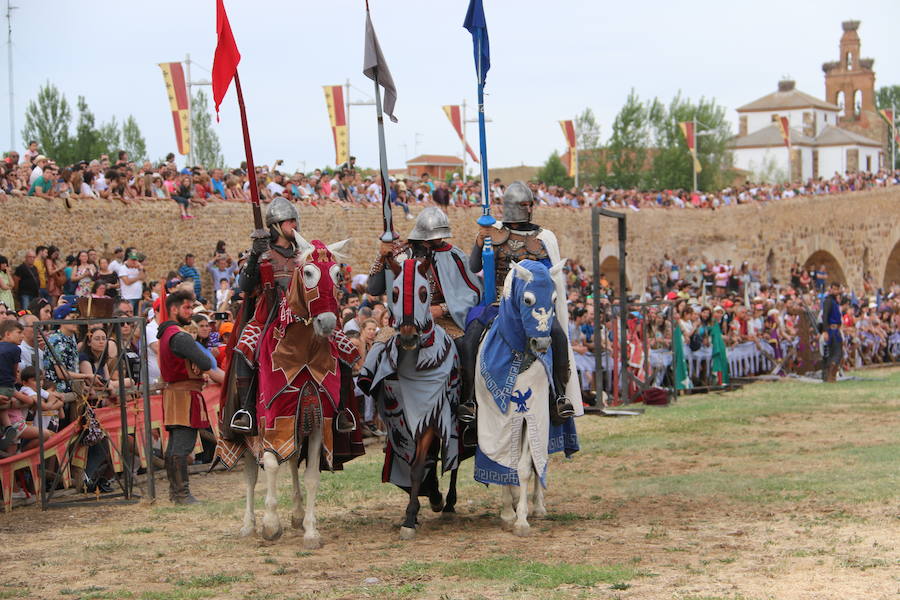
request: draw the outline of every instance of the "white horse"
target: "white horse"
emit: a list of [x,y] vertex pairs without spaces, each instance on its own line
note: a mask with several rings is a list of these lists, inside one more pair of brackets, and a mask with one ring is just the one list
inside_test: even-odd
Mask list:
[[[305,549],[315,549],[321,546],[321,537],[317,529],[315,507],[321,467],[331,468],[363,452],[335,452],[342,432],[333,430],[332,424],[340,403],[342,387],[348,384],[348,365],[354,352],[352,343],[336,329],[338,267],[332,255],[342,249],[346,242],[326,246],[314,239],[300,259],[288,292],[270,326],[260,334],[258,414],[260,435],[236,444],[219,443],[219,455],[227,465],[233,465],[245,451],[246,505],[240,535],[252,536],[256,529],[254,494],[260,464],[266,475],[265,511],[262,522],[262,537],[268,540],[278,539],[284,533],[277,511],[278,499],[277,476],[281,463],[287,462],[292,473],[293,495],[291,526],[304,531],[303,544]],[[299,464],[304,458],[305,508],[300,484]],[[325,436],[326,429],[335,435]]]
[[513,263],[505,282],[498,314],[479,347],[475,381],[475,393],[478,406],[478,445],[475,458],[475,479],[481,483],[503,485],[501,516],[502,524],[519,536],[529,535],[528,486],[533,477],[534,488],[531,496],[535,516],[546,516],[543,494],[549,453],[558,449],[559,441],[551,435],[550,404],[552,382],[551,331],[556,293],[552,277],[563,268],[562,261],[549,269],[539,262],[526,260],[521,263]]

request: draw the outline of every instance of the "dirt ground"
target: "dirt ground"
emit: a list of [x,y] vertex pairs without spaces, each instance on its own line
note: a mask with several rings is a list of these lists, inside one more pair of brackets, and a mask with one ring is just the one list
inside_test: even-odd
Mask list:
[[[324,473],[318,510],[322,549],[303,551],[302,532],[290,528],[290,476],[285,468],[280,475],[280,513],[286,534],[276,542],[238,536],[243,506],[243,472],[192,476],[192,489],[206,503],[189,509],[170,505],[164,480],[158,484],[159,501],[127,505],[89,503],[41,512],[32,506],[0,516],[0,598],[273,598],[468,598],[587,598],[713,600],[889,599],[900,595],[900,369],[865,372],[868,380],[827,386],[792,383],[759,383],[736,392],[683,397],[671,408],[651,408],[641,417],[611,419],[589,416],[578,420],[582,449],[571,461],[555,457],[550,468],[546,519],[532,521],[532,536],[521,539],[499,528],[499,490],[474,484],[470,460],[460,472],[460,498],[457,517],[445,519],[423,508],[417,539],[401,542],[398,529],[405,503],[403,492],[379,482],[380,448],[376,446],[342,473]],[[261,526],[263,476],[257,488],[257,523]]]

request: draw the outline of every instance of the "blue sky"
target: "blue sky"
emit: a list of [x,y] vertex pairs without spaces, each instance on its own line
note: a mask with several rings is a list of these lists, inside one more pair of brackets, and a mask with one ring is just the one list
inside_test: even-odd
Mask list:
[[[667,102],[679,89],[690,98],[712,97],[728,109],[728,118],[735,123],[734,108],[775,90],[777,81],[786,74],[797,81],[797,88],[822,98],[825,92],[821,63],[837,59],[842,20],[861,20],[862,56],[875,58],[876,85],[900,84],[900,47],[891,28],[900,20],[900,1],[761,0],[749,4],[714,1],[658,2],[484,0],[492,51],[492,67],[487,79],[488,163],[495,167],[542,163],[554,149],[564,149],[564,140],[557,122],[592,107],[607,138],[614,117],[632,87],[644,99],[657,96]],[[153,159],[174,150],[175,142],[167,99],[157,63],[182,60],[188,52],[196,63],[192,77],[208,79],[215,45],[215,1],[206,0],[111,1],[13,0],[13,45],[17,142],[19,147],[26,103],[48,79],[60,88],[72,104],[82,94],[100,121],[133,114],[140,124]],[[362,76],[364,0],[225,0],[242,59],[240,66],[256,163],[271,163],[280,157],[289,168],[311,168],[335,162],[322,85],[352,82],[354,101],[372,97],[372,83]],[[470,35],[461,27],[468,0],[370,0],[374,24],[398,88],[397,124],[386,124],[389,167],[402,167],[405,159],[419,153],[460,154],[461,146],[440,106],[475,101],[476,88]],[[378,165],[374,107],[351,108],[351,150],[365,167]],[[244,156],[234,89],[225,99],[217,130],[228,164],[236,165]],[[0,110],[3,146],[9,138],[8,109]],[[471,145],[477,149],[477,125],[467,128]],[[4,105],[8,94],[5,65],[2,83]]]

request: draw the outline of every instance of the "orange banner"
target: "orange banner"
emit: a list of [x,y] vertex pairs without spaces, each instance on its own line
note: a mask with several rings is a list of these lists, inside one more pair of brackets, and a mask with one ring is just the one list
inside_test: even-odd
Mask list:
[[574,124],[573,120],[561,120],[559,123],[566,139],[568,152],[568,163],[567,168],[569,177],[574,176],[576,170],[577,152],[577,142]]
[[687,146],[692,157],[694,165],[694,169],[696,173],[700,173],[702,168],[698,158],[695,143],[695,125],[693,121],[688,121],[686,122],[680,122],[679,126],[686,141]]
[[343,86],[336,85],[334,86],[323,86],[333,137],[335,148],[335,155],[336,165],[340,165],[349,161],[349,134],[346,116],[346,111]]
[[162,71],[170,104],[175,131],[177,148],[180,154],[187,155],[190,150],[190,114],[189,101],[183,69],[180,62],[159,63]]
[[781,116],[782,117],[777,117],[776,122],[778,126],[785,145],[789,150],[791,147],[790,130],[788,118]]
[[[461,141],[464,139],[463,129],[464,125],[462,117],[461,108],[459,105],[444,105],[442,108]],[[477,163],[479,159],[467,142],[466,144],[466,150],[473,160]]]

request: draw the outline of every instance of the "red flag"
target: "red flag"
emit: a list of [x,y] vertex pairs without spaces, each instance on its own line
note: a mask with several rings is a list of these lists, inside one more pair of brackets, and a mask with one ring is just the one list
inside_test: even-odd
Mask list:
[[218,121],[219,107],[236,72],[241,56],[236,45],[224,6],[223,0],[217,0],[217,41],[212,70],[212,86],[214,103]]
[[687,146],[693,159],[695,172],[699,174],[702,170],[702,166],[698,159],[695,144],[695,133],[694,129],[695,125],[693,121],[688,121],[684,122],[679,122],[680,129],[686,141]]
[[573,120],[561,120],[559,122],[567,142],[568,160],[567,170],[570,177],[575,175],[577,148],[576,134]]
[[[444,105],[442,108],[460,139],[463,140],[463,131],[464,123],[462,122],[461,109],[460,105]],[[466,142],[466,150],[475,162],[479,162],[479,158],[474,152],[472,148]]]

